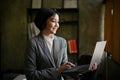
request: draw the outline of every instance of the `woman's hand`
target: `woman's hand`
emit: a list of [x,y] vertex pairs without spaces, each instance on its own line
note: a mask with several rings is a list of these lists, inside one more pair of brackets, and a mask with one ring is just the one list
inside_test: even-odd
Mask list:
[[72,63],[70,62],[66,62],[68,63],[65,63],[56,69],[58,72],[62,72],[63,71],[67,68],[70,68],[76,66]]
[[98,64],[96,63],[94,63],[92,67],[92,70],[90,71],[93,71],[97,69]]

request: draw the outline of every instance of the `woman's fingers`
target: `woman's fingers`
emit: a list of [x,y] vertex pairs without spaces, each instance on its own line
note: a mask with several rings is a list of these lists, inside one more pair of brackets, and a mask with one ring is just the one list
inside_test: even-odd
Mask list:
[[70,68],[75,66],[73,63],[69,62],[66,63],[57,68],[57,71],[60,72],[64,71],[66,68]]
[[74,64],[70,62],[65,63],[69,66],[74,67],[75,67],[75,64]]
[[97,63],[94,63],[92,67],[92,71],[96,70],[97,68]]

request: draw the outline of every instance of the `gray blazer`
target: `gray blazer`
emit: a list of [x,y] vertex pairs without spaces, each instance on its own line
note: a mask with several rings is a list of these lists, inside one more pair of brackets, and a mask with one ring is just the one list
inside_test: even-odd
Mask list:
[[26,67],[25,69],[25,73],[27,80],[61,80],[61,74],[56,71],[56,68],[63,64],[64,63],[68,61],[67,54],[67,47],[66,40],[63,38],[57,36],[56,35],[54,40],[53,43],[53,57],[50,53],[46,43],[45,42],[45,41],[42,35],[40,33],[40,35],[33,38],[29,41],[28,48],[25,60],[26,64],[25,62]]

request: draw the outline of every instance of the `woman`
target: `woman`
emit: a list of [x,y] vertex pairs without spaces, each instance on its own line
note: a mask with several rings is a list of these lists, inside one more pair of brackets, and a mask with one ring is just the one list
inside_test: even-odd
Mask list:
[[28,51],[26,57],[26,76],[28,80],[62,80],[61,74],[60,74],[64,69],[75,66],[75,65],[70,62],[68,62],[67,53],[67,46],[66,41],[65,39],[61,37],[55,36],[57,29],[58,31],[59,25],[59,17],[57,13],[53,10],[52,9],[42,8],[44,9],[40,9],[40,10],[36,16],[34,22],[36,26],[40,29],[40,34],[37,36],[31,39],[29,44],[28,47]]
[[26,55],[26,74],[27,80],[64,80],[62,76],[61,77],[61,72],[65,70],[66,68],[70,68],[76,66],[73,63],[69,62],[68,63],[67,50],[67,44],[65,39],[61,37],[59,37],[55,35],[59,27],[59,16],[56,11],[46,8],[42,8],[44,9],[40,9],[40,10],[36,16],[34,21],[35,25],[39,28],[40,32],[40,34],[33,38],[29,41],[28,50],[27,54]]

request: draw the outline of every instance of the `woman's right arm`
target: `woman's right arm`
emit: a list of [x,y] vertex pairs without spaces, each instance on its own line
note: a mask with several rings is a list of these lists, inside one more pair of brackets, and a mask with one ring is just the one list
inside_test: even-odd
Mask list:
[[[30,41],[29,46],[28,44],[28,49],[25,60],[25,73],[27,80],[50,80],[48,79],[52,80],[56,80],[60,77],[60,73],[55,69],[57,68],[48,68],[41,70],[39,70],[37,69],[36,56],[37,58],[36,53],[36,46],[34,42],[35,41]],[[42,64],[40,65],[45,65],[43,64]]]

